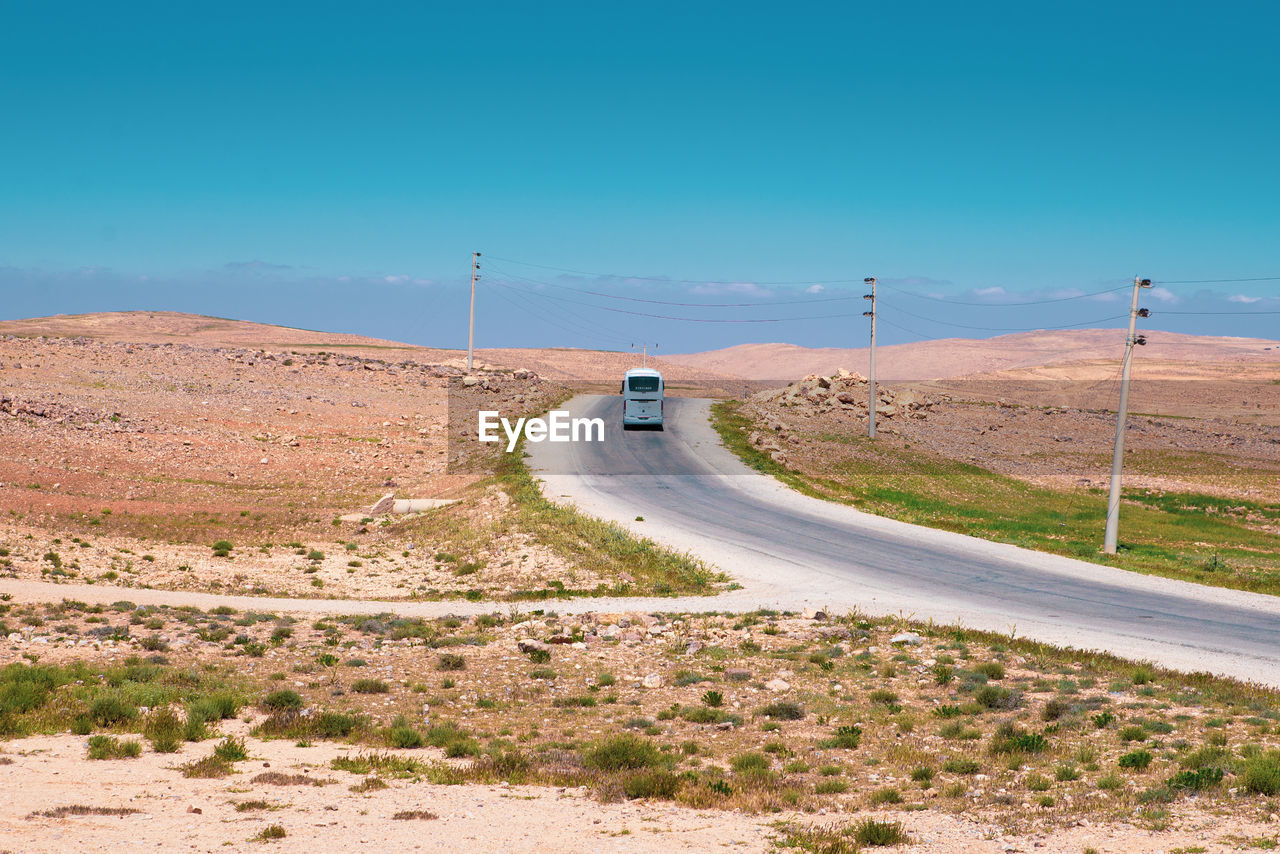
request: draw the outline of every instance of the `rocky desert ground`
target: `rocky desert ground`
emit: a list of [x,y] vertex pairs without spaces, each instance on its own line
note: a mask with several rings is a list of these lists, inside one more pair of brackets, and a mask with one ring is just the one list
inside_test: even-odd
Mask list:
[[[458,352],[184,315],[129,313],[0,323],[0,571],[12,579],[64,584],[63,601],[0,605],[0,851],[141,849],[312,850],[337,838],[359,847],[541,851],[580,847],[616,851],[799,850],[1210,852],[1276,847],[1280,789],[1280,702],[1272,690],[976,632],[853,613],[692,613],[670,597],[641,612],[558,615],[559,596],[713,594],[731,584],[733,567],[705,567],[548,504],[524,473],[451,434],[450,416],[492,404],[534,414],[631,360],[630,355],[488,350],[468,380]],[[696,394],[718,388],[745,446],[799,486],[819,490],[851,460],[878,461],[926,448],[931,465],[961,465],[1075,501],[1096,489],[1114,425],[1104,408],[1051,397],[1098,385],[1089,362],[1000,368],[1023,372],[884,386],[881,446],[873,453],[853,437],[865,423],[865,384],[850,370],[808,377],[768,392],[710,368],[669,366],[669,381]],[[1237,530],[1261,537],[1258,562],[1231,575],[1268,572],[1280,436],[1260,413],[1277,399],[1265,361],[1231,368],[1221,409],[1195,419],[1174,411],[1134,418],[1134,485],[1154,497],[1206,495]],[[354,600],[467,602],[467,615],[415,620],[391,615],[302,617],[283,608],[138,606],[130,597],[142,588]],[[426,512],[386,517],[369,509],[383,495],[457,500]],[[115,604],[89,604],[76,597],[87,583]]]

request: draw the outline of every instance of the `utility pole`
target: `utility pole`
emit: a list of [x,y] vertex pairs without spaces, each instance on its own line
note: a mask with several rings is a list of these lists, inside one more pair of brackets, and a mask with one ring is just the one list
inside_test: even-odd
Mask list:
[[876,408],[878,404],[876,382],[876,302],[877,277],[866,277],[863,282],[871,285],[871,293],[864,295],[864,299],[871,300],[871,311],[863,311],[863,316],[870,317],[871,321],[870,328],[869,379],[868,437],[873,440],[876,436]]
[[[647,344],[642,344],[642,368],[647,368]],[[659,345],[655,343],[654,347],[657,349]],[[633,349],[637,345],[631,344]]]
[[469,326],[468,343],[467,372],[471,373],[473,368],[474,340],[475,300],[476,284],[480,277],[479,272],[480,267],[479,260],[481,256],[481,252],[473,252],[473,259],[471,281]]
[[1147,344],[1145,336],[1135,335],[1137,317],[1149,317],[1149,310],[1138,306],[1140,289],[1152,287],[1151,280],[1134,277],[1131,309],[1123,364],[1116,435],[1114,447],[1103,551],[1107,554],[1115,554],[1117,549],[1119,510],[1121,495],[1121,477],[1128,406],[1128,395],[1133,351],[1134,347]]

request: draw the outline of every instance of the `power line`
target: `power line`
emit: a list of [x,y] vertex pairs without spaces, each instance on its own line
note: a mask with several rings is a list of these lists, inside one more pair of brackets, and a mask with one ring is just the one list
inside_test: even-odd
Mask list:
[[964,301],[915,293],[898,288],[894,288],[895,292],[920,299],[929,300],[954,305],[976,306],[997,308],[1008,306],[1023,306],[1056,303],[1104,295],[1124,290],[1130,286],[1126,285],[1101,291],[1051,299],[1011,302],[988,302]]
[[954,323],[940,320],[909,312],[895,306],[888,306],[891,310],[905,314],[916,319],[935,324],[957,328],[982,331],[1012,332],[1049,331],[1075,328],[1100,324],[1124,318],[1126,315],[1119,315],[1087,321],[1057,326],[1039,326],[1030,328],[1022,327],[988,327]]
[[1242,311],[1194,311],[1160,310],[1151,313],[1154,314],[1191,315],[1197,316],[1208,315],[1228,315],[1237,316],[1260,315],[1275,315],[1280,314],[1280,310]]
[[[655,276],[643,276],[585,271],[527,262],[496,256],[488,256],[497,260],[520,265],[579,275],[671,283],[712,284],[730,285],[743,283],[743,280],[727,280],[683,279]],[[812,280],[778,281],[753,281],[752,284],[773,285],[839,284],[861,283],[863,279],[818,279]]]
[[580,336],[588,340],[599,343],[606,343],[613,347],[628,343],[630,339],[600,334],[601,330],[608,332],[615,332],[604,327],[593,328],[549,313],[526,300],[523,294],[513,291],[509,295],[494,291],[494,296],[521,312],[534,316],[544,323],[551,325],[573,335]]
[[642,312],[600,305],[583,301],[520,290],[512,286],[494,282],[496,286],[505,288],[539,298],[580,305],[597,310],[651,318],[687,322],[710,323],[773,323],[859,316],[861,313],[842,313],[775,318],[748,318],[742,319],[720,318],[698,318]]
[[1206,284],[1229,283],[1247,282],[1270,281],[1280,281],[1280,276],[1270,276],[1266,277],[1240,278],[1214,279],[1190,280],[1156,280],[1155,284]]
[[643,303],[684,307],[752,307],[833,302],[859,299],[857,296],[836,297],[796,300],[775,300],[766,302],[716,303],[696,303],[660,300],[632,297],[567,286],[531,278],[499,269],[498,272],[505,276],[526,282],[578,293],[587,294],[609,299]]

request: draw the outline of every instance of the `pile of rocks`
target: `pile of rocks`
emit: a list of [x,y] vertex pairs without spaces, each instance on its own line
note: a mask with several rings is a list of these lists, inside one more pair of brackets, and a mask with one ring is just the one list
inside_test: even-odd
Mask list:
[[[865,415],[868,404],[869,391],[867,378],[855,372],[843,369],[831,376],[809,375],[785,388],[766,391],[752,396],[760,403],[772,403],[787,407],[814,407],[835,410],[857,411]],[[924,418],[936,402],[913,390],[897,391],[881,384],[877,389],[878,404],[876,410],[877,416],[890,419],[899,417]]]

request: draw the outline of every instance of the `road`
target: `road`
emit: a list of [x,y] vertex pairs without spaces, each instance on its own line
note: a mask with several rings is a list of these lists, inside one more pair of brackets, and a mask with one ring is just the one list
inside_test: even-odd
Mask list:
[[621,431],[619,398],[583,395],[566,404],[572,415],[606,419],[605,441],[527,444],[532,470],[543,479],[545,494],[716,564],[745,586],[733,599],[749,599],[762,606],[856,608],[870,614],[900,614],[1150,660],[1183,670],[1204,670],[1280,687],[1280,598],[1178,582],[901,523],[801,495],[746,467],[721,445],[708,420],[709,400],[667,398],[664,432]]

